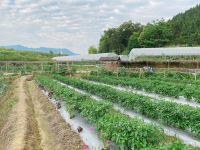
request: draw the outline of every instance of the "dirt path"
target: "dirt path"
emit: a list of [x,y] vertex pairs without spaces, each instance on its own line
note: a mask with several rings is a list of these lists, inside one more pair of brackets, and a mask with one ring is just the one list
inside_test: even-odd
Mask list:
[[25,144],[25,137],[27,129],[27,118],[28,116],[26,110],[27,106],[26,101],[27,96],[26,98],[25,92],[23,86],[25,81],[25,77],[19,78],[16,82],[17,87],[14,90],[12,97],[14,97],[18,101],[16,105],[9,116],[7,123],[5,125],[1,131],[1,135],[2,139],[1,140],[1,144],[4,149],[13,150],[20,150],[24,148]]
[[38,88],[34,82],[35,81],[28,81],[27,84],[29,95],[31,98],[34,105],[34,108],[39,130],[41,137],[41,148],[45,150],[77,150],[82,148],[83,143],[78,134],[73,131],[69,125],[67,125],[60,115],[56,109],[53,104],[50,103],[46,96],[43,95],[43,94]]
[[16,106],[14,112],[14,117],[16,117],[15,132],[12,143],[11,144],[9,149],[11,149],[20,150],[24,148],[25,142],[26,141],[24,141],[27,128],[27,118],[28,116],[26,112],[27,105],[26,102],[27,97],[24,90],[23,86],[25,81],[25,77],[21,77],[19,81],[19,86],[16,92],[18,93],[18,97],[19,101]]
[[10,97],[6,99],[12,99],[16,103],[10,113],[6,115],[7,121],[4,123],[2,128],[0,128],[0,150],[60,150],[77,150],[82,148],[83,143],[78,134],[72,131],[69,125],[67,125],[55,108],[48,100],[38,88],[34,82],[35,81],[26,81],[27,77],[21,77],[15,81],[16,86],[11,93]]

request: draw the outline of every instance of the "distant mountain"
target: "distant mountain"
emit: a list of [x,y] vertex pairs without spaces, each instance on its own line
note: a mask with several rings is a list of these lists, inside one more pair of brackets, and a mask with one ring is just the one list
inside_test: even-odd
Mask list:
[[57,54],[62,53],[60,54],[73,55],[77,55],[77,54],[68,49],[64,48],[49,48],[45,47],[35,48],[31,48],[20,45],[10,45],[8,46],[0,46],[0,47],[4,48],[8,48],[18,50],[28,51],[43,52],[47,53],[52,52]]

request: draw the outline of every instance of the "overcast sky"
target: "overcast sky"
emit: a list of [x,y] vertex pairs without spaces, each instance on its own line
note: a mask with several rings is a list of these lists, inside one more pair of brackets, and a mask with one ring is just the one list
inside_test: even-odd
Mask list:
[[77,53],[87,53],[87,50],[90,45],[97,45],[101,35],[106,28],[119,26],[124,21],[132,20],[134,22],[140,22],[144,24],[160,18],[168,19],[180,12],[182,12],[200,3],[200,0],[0,0],[0,45],[9,45],[20,44],[31,47],[49,47],[68,48]]

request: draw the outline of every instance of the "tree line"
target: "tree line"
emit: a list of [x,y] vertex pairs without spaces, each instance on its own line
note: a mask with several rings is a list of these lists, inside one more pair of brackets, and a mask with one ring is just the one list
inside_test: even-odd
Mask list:
[[89,53],[104,53],[113,52],[117,54],[127,54],[134,48],[145,48],[156,47],[179,46],[196,46],[200,45],[200,5],[197,6],[177,15],[170,20],[166,21],[162,20],[155,21],[146,25],[144,25],[130,21],[125,22],[116,28],[110,28],[104,32],[100,39],[99,43],[98,48],[92,46],[88,49]]

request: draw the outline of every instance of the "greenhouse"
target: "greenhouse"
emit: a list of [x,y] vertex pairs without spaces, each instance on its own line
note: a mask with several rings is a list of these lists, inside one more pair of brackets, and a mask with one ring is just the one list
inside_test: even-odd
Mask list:
[[147,56],[151,57],[158,56],[200,56],[200,47],[172,47],[170,48],[136,48],[132,49],[129,55],[129,60],[132,61],[136,60],[137,57]]
[[113,53],[101,53],[99,54],[85,54],[70,56],[64,56],[54,57],[53,60],[60,61],[67,61],[71,62],[82,61],[100,61],[98,60],[102,57],[114,57],[119,56]]
[[119,55],[121,62],[128,62],[129,60],[129,56],[127,55]]

